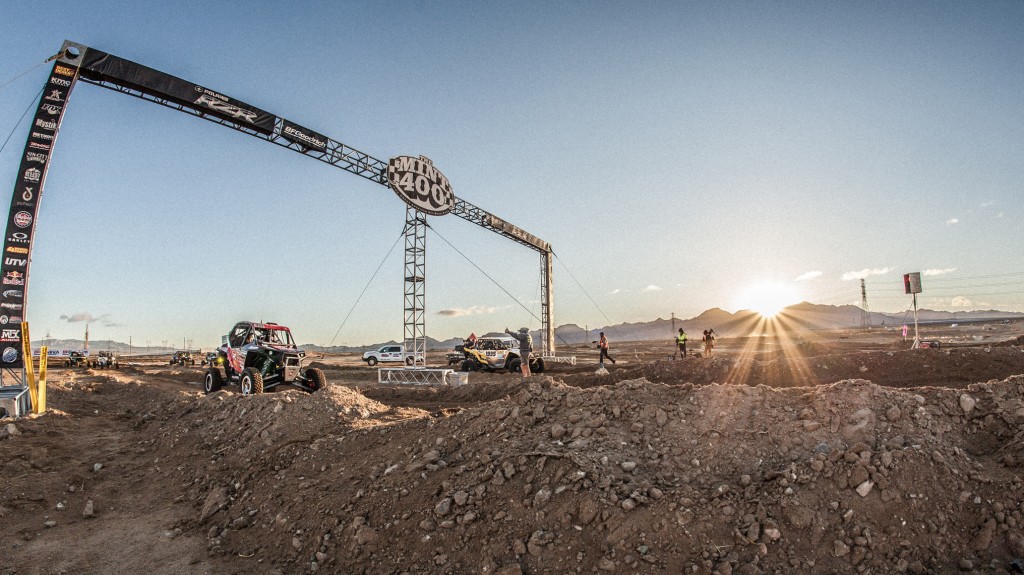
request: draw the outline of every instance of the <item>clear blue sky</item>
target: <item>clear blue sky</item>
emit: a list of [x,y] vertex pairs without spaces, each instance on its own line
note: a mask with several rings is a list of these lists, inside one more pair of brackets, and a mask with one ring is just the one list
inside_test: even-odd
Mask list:
[[[757,305],[769,283],[793,297],[830,305],[860,302],[859,277],[865,277],[872,311],[904,311],[901,274],[926,270],[921,306],[949,310],[989,309],[1024,311],[1024,269],[1020,236],[1024,178],[1024,2],[514,2],[278,2],[232,3],[0,2],[0,83],[54,55],[66,38],[193,81],[304,125],[383,160],[396,155],[427,155],[447,175],[457,196],[501,216],[554,245],[555,324],[604,325]],[[87,317],[93,339],[213,346],[237,319],[260,319],[289,324],[301,342],[359,344],[402,338],[402,249],[383,261],[404,224],[404,203],[382,186],[238,132],[81,82],[69,103],[41,204],[31,273],[29,319],[34,337],[81,337]],[[451,215],[432,219],[428,238],[427,333],[438,339],[539,323],[444,241],[451,242],[526,306],[539,315],[539,259],[535,253]],[[6,138],[46,80],[49,64],[0,89],[0,137]],[[11,192],[28,129],[22,121],[0,156],[0,185]],[[337,336],[347,313],[381,262],[380,272]]]

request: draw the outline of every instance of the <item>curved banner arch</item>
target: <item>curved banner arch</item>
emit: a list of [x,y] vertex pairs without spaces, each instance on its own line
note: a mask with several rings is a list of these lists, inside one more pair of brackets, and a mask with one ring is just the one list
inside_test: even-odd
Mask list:
[[32,121],[17,175],[4,238],[3,259],[0,269],[0,369],[24,368],[22,322],[26,316],[28,280],[32,245],[40,201],[60,126],[70,94],[79,76],[84,49],[66,42],[52,69]]

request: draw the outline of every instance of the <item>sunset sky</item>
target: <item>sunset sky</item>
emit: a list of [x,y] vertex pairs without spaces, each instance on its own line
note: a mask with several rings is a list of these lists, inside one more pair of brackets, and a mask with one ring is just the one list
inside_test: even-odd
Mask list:
[[[0,139],[0,186],[11,192],[28,131],[26,109],[35,105],[51,65],[37,66],[70,39],[211,88],[317,131],[378,158],[427,155],[450,181],[455,194],[553,244],[556,324],[602,325],[695,315],[712,306],[733,310],[792,300],[834,305],[860,302],[860,278],[865,278],[872,311],[906,311],[901,274],[922,271],[921,308],[1024,311],[1024,268],[1020,229],[1024,208],[1024,10],[1022,2],[302,2],[211,3],[31,2],[0,0]],[[31,270],[28,314],[33,337],[81,337],[88,320],[92,339],[210,347],[238,320],[251,319],[287,323],[301,343],[357,345],[402,338],[402,252],[400,240],[405,205],[386,188],[280,147],[166,108],[80,82],[71,96],[41,202]],[[536,253],[452,215],[431,218],[427,242],[427,334],[438,339],[523,326],[539,329],[540,265]]]

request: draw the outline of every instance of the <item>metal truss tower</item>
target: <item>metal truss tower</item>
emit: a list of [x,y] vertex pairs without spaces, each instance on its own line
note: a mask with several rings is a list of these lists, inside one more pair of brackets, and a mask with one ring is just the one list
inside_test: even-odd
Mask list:
[[413,352],[414,366],[421,367],[425,365],[426,342],[425,329],[425,291],[426,215],[410,206],[406,206],[405,257],[404,274],[405,278],[404,307],[404,340],[405,350]]
[[866,291],[865,278],[860,279],[862,297],[861,308],[861,327],[871,327],[870,310],[867,298]]

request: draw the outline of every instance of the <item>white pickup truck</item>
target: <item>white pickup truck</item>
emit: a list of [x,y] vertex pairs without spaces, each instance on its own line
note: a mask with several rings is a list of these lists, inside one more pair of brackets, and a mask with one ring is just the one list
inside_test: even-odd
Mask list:
[[[415,363],[413,354],[405,352],[404,345],[385,345],[374,351],[363,352],[362,360],[372,367],[381,362],[386,362],[399,363],[403,362],[407,365],[412,365]],[[423,358],[421,353],[419,358],[422,364]]]

